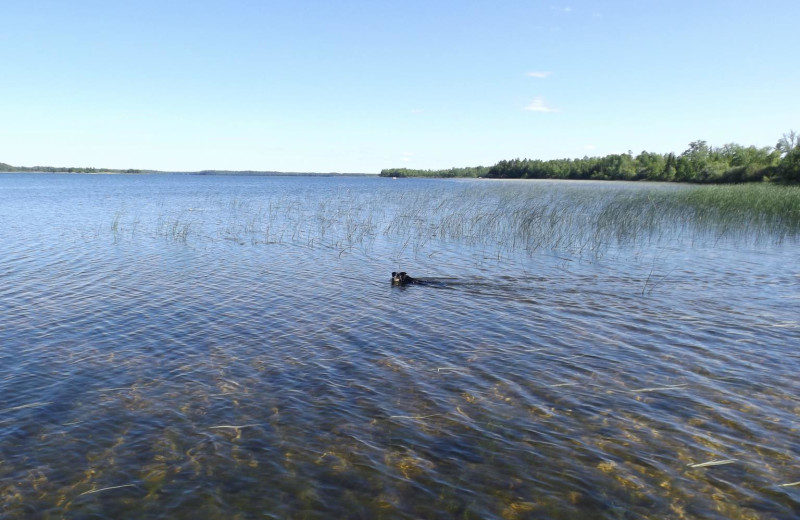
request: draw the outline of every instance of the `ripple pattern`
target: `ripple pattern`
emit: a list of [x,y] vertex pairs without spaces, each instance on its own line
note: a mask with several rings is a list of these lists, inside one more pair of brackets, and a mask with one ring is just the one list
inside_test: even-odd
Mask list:
[[[567,250],[519,252],[436,235],[414,249],[406,236],[383,232],[392,215],[373,201],[391,195],[390,180],[154,177],[13,176],[0,178],[0,514],[4,518],[303,518],[796,518],[800,516],[798,344],[800,340],[798,246],[790,241],[772,244],[656,242],[589,259]],[[401,268],[436,283],[392,288],[387,273]],[[299,192],[308,202],[290,209],[303,218],[278,219],[278,208]],[[353,213],[374,221],[373,229],[347,224]],[[420,198],[441,183],[410,184]],[[352,213],[325,202],[346,200]]]

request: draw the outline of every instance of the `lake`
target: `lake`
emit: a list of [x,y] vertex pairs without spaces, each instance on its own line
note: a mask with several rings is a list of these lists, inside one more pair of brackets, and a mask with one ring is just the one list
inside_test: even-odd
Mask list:
[[[329,177],[1,174],[0,193],[0,518],[565,518],[650,518],[787,519],[800,517],[800,262],[800,240],[795,230],[772,230],[747,219],[709,222],[642,204],[689,188],[678,185]],[[390,284],[391,271],[404,271],[431,283],[398,287]]]

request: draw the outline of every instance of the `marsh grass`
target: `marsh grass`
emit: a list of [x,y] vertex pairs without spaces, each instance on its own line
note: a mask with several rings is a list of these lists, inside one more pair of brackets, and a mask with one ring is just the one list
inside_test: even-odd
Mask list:
[[[469,227],[468,235],[495,241],[513,249],[521,247],[530,252],[542,247],[555,250],[567,250],[578,253],[601,254],[611,246],[644,243],[650,244],[687,238],[691,240],[727,238],[750,243],[764,241],[779,242],[787,238],[796,238],[800,232],[800,189],[774,186],[743,185],[739,186],[668,187],[605,189],[592,190],[573,188],[547,193],[527,192],[507,193],[471,206],[465,214]],[[458,239],[459,229],[452,225],[452,215],[442,221],[444,231]]]
[[187,216],[187,210],[182,210],[176,213],[165,215],[159,215],[156,225],[156,234],[171,241],[180,242],[186,242],[192,233],[196,223]]
[[133,238],[140,223],[140,219],[138,214],[128,218],[125,210],[118,210],[115,214],[110,226],[110,229],[114,244],[125,238]]
[[677,192],[675,202],[679,208],[688,210],[695,225],[713,227],[717,233],[734,232],[753,233],[757,235],[768,235],[777,240],[797,236],[800,232],[800,186],[775,186],[766,184],[707,186]]
[[[460,189],[446,188],[405,191],[389,195],[385,192],[354,194],[344,189],[325,199],[290,196],[265,200],[244,196],[228,200],[214,198],[200,202],[207,209],[179,208],[159,213],[153,234],[177,242],[187,242],[191,237],[230,240],[242,245],[290,244],[310,248],[328,248],[340,255],[358,250],[367,251],[379,240],[393,249],[398,257],[406,254],[434,256],[444,244],[462,244],[482,250],[490,257],[502,258],[506,254],[553,251],[598,258],[613,248],[701,242],[712,243],[725,239],[745,243],[779,242],[800,236],[800,187],[753,185],[701,186],[622,184],[531,183],[499,184],[467,184]],[[123,236],[122,229],[134,229],[118,211],[110,226],[116,241]]]
[[778,242],[788,237],[796,237],[800,229],[800,219],[795,208],[800,197],[782,188],[757,192],[758,202],[753,203],[747,188],[716,192],[708,187],[695,188],[662,186],[588,189],[582,186],[539,187],[539,189],[516,186],[493,189],[471,188],[445,198],[418,194],[399,202],[398,211],[384,226],[384,233],[398,235],[415,251],[424,249],[431,238],[471,244],[501,253],[520,251],[532,254],[538,250],[565,251],[582,256],[600,257],[613,247],[673,242],[677,240],[718,240],[722,238],[751,242],[766,240]]

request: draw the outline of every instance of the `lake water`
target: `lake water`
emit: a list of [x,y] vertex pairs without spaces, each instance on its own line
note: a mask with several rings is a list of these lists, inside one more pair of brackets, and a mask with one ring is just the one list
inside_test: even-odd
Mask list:
[[[645,225],[637,218],[622,226],[599,224],[607,201],[622,194],[687,188],[641,184],[467,181],[410,179],[2,174],[0,178],[0,518],[603,518],[754,518],[787,519],[800,517],[800,263],[800,241],[793,235],[730,230],[664,219]],[[402,270],[431,284],[391,287],[390,272]],[[543,208],[534,218],[528,198]]]

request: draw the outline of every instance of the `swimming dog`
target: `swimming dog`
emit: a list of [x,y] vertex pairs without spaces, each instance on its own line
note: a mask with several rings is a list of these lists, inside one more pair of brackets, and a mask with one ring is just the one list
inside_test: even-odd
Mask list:
[[421,281],[414,278],[410,276],[405,272],[392,272],[392,285],[398,285],[402,286],[406,285],[411,284],[421,283]]

